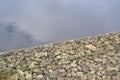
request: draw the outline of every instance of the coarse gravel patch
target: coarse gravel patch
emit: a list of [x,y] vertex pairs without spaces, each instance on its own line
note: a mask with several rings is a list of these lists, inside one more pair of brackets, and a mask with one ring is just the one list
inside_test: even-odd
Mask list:
[[120,32],[111,32],[113,33],[108,33],[101,35],[92,37],[88,37],[81,39],[70,40],[47,45],[30,48],[23,49],[19,50],[11,51],[0,54],[0,80],[120,80]]

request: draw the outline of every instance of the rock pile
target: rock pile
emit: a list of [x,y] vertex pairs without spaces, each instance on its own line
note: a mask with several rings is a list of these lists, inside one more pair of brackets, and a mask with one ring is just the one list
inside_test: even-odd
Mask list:
[[13,51],[7,52],[3,54],[0,55],[0,73],[4,73],[8,75],[7,78],[8,79],[3,79],[6,78],[2,76],[0,77],[1,79],[0,80],[9,80],[9,76],[11,78],[12,75],[12,80],[120,80],[120,32],[114,32],[112,33],[106,33],[106,34],[94,37],[89,37],[82,39],[70,40],[68,41],[51,44],[38,47],[31,48]]

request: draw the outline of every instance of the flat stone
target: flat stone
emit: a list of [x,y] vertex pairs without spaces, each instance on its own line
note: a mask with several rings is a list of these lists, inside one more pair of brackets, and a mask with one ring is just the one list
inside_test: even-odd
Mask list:
[[82,75],[80,79],[83,80],[87,80],[87,75],[83,75],[83,77]]
[[60,71],[58,72],[64,73],[66,71],[64,69],[60,69]]
[[110,45],[108,45],[108,49],[114,49],[114,46]]
[[77,66],[74,62],[73,64],[72,62],[71,67],[76,67]]
[[90,70],[88,66],[88,65],[85,64],[81,64],[82,69],[84,73],[88,72]]
[[25,53],[20,52],[16,54],[20,55],[18,56],[23,56],[24,54]]
[[18,75],[23,76],[24,74],[24,72],[20,70],[17,70]]
[[29,74],[24,78],[27,80],[32,80],[32,76],[33,75]]
[[36,73],[40,72],[40,69],[38,68],[36,68],[32,70],[34,71],[32,72]]
[[24,74],[24,76],[28,76],[29,75],[29,71],[25,71]]
[[77,75],[78,77],[83,76],[83,72],[77,72]]
[[96,51],[97,48],[94,46],[90,44],[91,45],[85,45],[85,47],[93,51]]
[[15,65],[14,63],[11,63],[6,65],[11,68],[16,66]]
[[68,52],[73,55],[76,53],[73,51]]
[[49,73],[53,73],[53,69],[52,71],[50,68]]
[[62,57],[60,55],[55,58],[60,59],[62,58]]
[[106,69],[107,71],[111,71],[116,69],[113,67],[108,66]]
[[36,80],[39,80],[43,78],[43,75],[38,75],[37,77],[36,75]]
[[34,62],[31,62],[30,66],[29,64],[29,68],[34,68],[35,66]]
[[117,71],[113,70],[111,71],[106,71],[106,75],[111,76],[116,76],[117,75]]

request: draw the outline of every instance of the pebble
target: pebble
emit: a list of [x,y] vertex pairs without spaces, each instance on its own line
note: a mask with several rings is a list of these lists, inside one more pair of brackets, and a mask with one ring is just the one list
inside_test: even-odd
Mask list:
[[82,77],[81,75],[81,80],[87,80],[87,75],[83,75]]
[[43,77],[43,75],[39,75],[35,78],[38,80],[42,79]]
[[35,66],[34,62],[31,62],[30,66],[29,64],[29,68],[34,68]]
[[58,72],[64,73],[65,71],[66,70],[62,69]]
[[84,73],[88,72],[90,70],[88,66],[88,65],[85,64],[81,64],[82,69]]
[[77,66],[74,62],[73,64],[72,62],[71,67],[76,67]]
[[32,76],[33,75],[29,74],[24,78],[27,80],[32,80]]
[[80,76],[78,77],[83,76],[83,72],[77,72],[77,76]]
[[91,45],[86,45],[84,46],[91,50],[94,51],[97,49],[96,47],[90,44]]
[[49,70],[49,73],[53,73],[53,70]]
[[24,74],[24,72],[20,70],[17,70],[18,75],[23,76]]
[[111,45],[108,45],[108,49],[113,49],[115,48]]
[[58,59],[59,59],[63,58],[60,56],[55,57]]
[[37,73],[41,70],[38,68],[37,68],[33,69],[34,74],[35,73]]
[[108,66],[106,69],[107,71],[111,71],[116,69],[113,67]]
[[6,65],[11,68],[15,66],[14,63],[11,63],[9,64]]

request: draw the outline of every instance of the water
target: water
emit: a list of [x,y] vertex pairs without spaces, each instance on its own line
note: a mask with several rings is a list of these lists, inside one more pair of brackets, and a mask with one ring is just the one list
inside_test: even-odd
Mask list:
[[24,0],[19,0],[21,1],[15,0],[10,1],[2,0],[0,2],[0,51],[14,50],[15,49],[23,48],[41,45],[42,44],[46,44],[61,41],[73,39],[80,38],[88,36],[92,36],[100,34],[103,34],[107,32],[111,32],[120,31],[120,1],[118,0],[68,0],[34,0],[36,1],[30,0],[28,1]]

